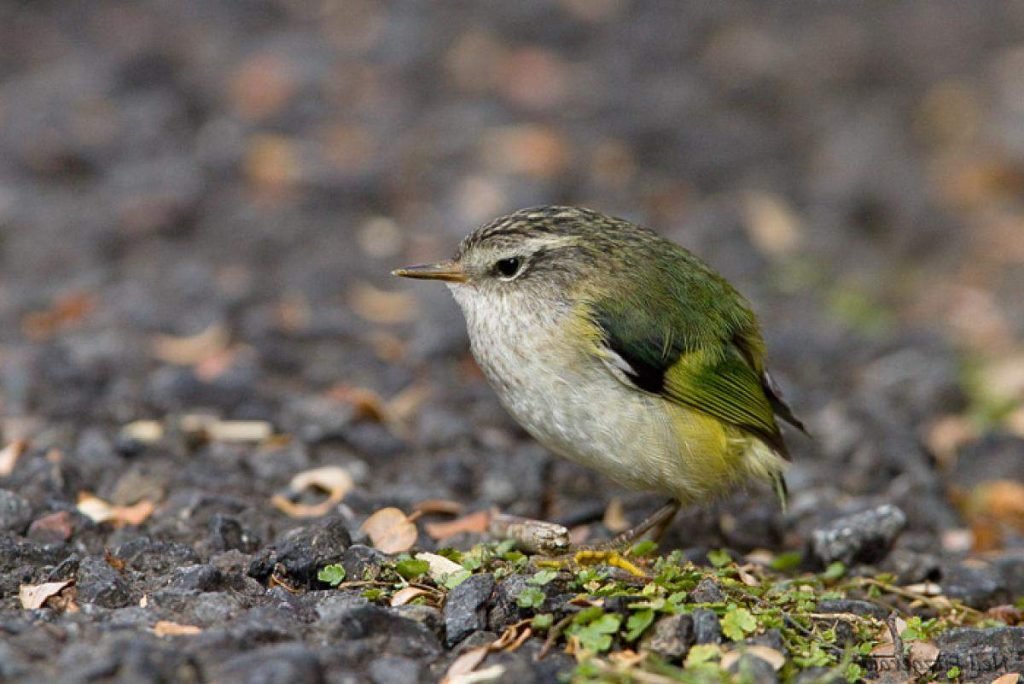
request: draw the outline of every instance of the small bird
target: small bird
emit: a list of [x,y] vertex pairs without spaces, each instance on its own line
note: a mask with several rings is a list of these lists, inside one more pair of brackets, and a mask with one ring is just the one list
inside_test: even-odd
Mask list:
[[394,276],[445,281],[464,314],[474,356],[505,408],[534,438],[556,454],[596,470],[627,488],[666,494],[671,501],[619,540],[628,543],[657,525],[661,532],[682,505],[708,501],[754,479],[769,482],[785,505],[784,474],[788,453],[776,416],[804,431],[765,368],[765,344],[750,304],[726,280],[688,250],[630,222],[582,208],[549,206],[521,210],[487,223],[465,238],[451,261],[394,270]]

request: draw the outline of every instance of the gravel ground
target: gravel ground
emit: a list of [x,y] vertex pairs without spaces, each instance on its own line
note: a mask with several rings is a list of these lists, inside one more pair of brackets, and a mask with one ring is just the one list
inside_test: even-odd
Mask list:
[[[1024,499],[1024,5],[1016,2],[694,3],[582,0],[500,2],[298,2],[289,0],[65,3],[44,1],[0,4],[0,681],[410,682],[440,680],[457,656],[486,645],[523,619],[524,570],[478,573],[452,590],[399,606],[352,580],[402,584],[360,525],[379,509],[421,510],[415,552],[473,548],[484,536],[461,516],[490,509],[563,522],[581,539],[600,539],[659,504],[546,454],[505,415],[470,358],[462,318],[444,290],[392,281],[390,268],[446,255],[478,223],[515,208],[553,202],[585,205],[645,223],[704,256],[751,298],[762,318],[776,374],[815,438],[792,435],[792,506],[784,515],[761,489],[680,516],[661,545],[704,567],[719,548],[752,562],[802,550],[801,572],[833,568],[988,612],[988,622],[934,636],[933,676],[982,682],[1024,668]],[[537,660],[544,639],[532,638],[516,650],[492,648],[475,681],[553,681],[580,666],[560,645]],[[682,639],[685,649],[645,646],[678,666],[692,643],[710,643],[722,613],[700,608],[656,625],[658,637]],[[302,518],[327,495],[292,478],[320,467],[339,497]],[[692,589],[691,603],[723,604],[717,578]],[[316,575],[332,563],[344,566],[349,582],[332,589]],[[897,605],[905,616],[935,614],[935,598]],[[876,604],[821,607],[818,612],[870,614]],[[756,682],[796,676],[790,665],[779,674],[754,668]],[[626,678],[621,672],[577,670],[577,678]],[[428,526],[456,519],[463,525],[453,537]],[[55,582],[46,603],[25,592]]]

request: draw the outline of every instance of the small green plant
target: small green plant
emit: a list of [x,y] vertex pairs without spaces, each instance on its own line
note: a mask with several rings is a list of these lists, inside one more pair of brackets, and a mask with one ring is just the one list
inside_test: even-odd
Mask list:
[[320,569],[317,574],[317,579],[322,582],[331,586],[336,587],[342,583],[346,576],[346,572],[343,566],[339,564],[329,564]]
[[541,589],[531,586],[523,589],[518,595],[516,601],[517,605],[521,608],[528,609],[536,609],[541,607],[546,599],[545,593]]

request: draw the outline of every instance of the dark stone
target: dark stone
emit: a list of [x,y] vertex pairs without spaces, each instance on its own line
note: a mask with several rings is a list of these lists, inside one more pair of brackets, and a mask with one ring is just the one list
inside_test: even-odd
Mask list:
[[7,531],[22,535],[32,521],[33,517],[31,504],[21,496],[7,489],[0,489],[0,532]]
[[778,629],[769,629],[763,633],[752,636],[744,640],[743,644],[765,646],[781,653],[785,653],[786,649],[785,642],[781,633]]
[[704,578],[690,594],[689,598],[695,603],[721,603],[725,601],[725,597],[716,581],[711,578]]
[[290,580],[311,587],[317,582],[316,576],[320,569],[329,564],[342,562],[345,551],[351,543],[351,538],[343,518],[339,516],[332,516],[320,522],[293,530],[269,547],[261,551],[250,563],[248,574],[261,581],[266,581],[279,563],[283,567]]
[[210,539],[211,548],[217,551],[224,551],[234,549],[247,553],[251,553],[259,547],[259,538],[246,529],[237,519],[231,516],[216,513],[211,518],[209,523]]
[[305,645],[294,643],[285,643],[262,647],[233,657],[220,664],[213,667],[214,680],[226,684],[320,684],[325,681],[323,669],[316,655]]
[[526,612],[518,606],[517,599],[520,593],[529,586],[528,581],[530,576],[524,575],[510,575],[498,582],[492,603],[488,612],[487,624],[489,629],[499,633],[509,625],[522,619],[526,616]]
[[57,511],[38,518],[30,524],[26,536],[30,539],[41,544],[55,544],[62,543],[71,538],[74,533],[76,524],[76,515],[69,511]]
[[817,603],[817,612],[830,614],[839,613],[848,613],[880,619],[886,619],[889,611],[868,601],[848,599],[824,599]]
[[824,565],[839,560],[848,566],[854,563],[871,563],[879,561],[887,555],[893,542],[906,525],[906,516],[901,510],[891,505],[883,505],[872,509],[840,518],[821,528],[817,529],[812,533],[811,548],[813,555]]
[[992,565],[999,571],[1008,592],[1014,597],[1024,597],[1024,548],[1012,551],[1006,551],[992,559]]
[[660,618],[642,641],[642,647],[657,654],[667,660],[682,660],[696,640],[694,621],[693,616],[686,614],[678,614]]
[[1024,481],[1024,438],[1006,434],[990,434],[966,445],[958,455],[952,480],[957,486],[966,490],[983,482],[997,480]]
[[345,570],[347,579],[356,581],[377,579],[387,558],[385,554],[363,544],[353,544],[343,552],[341,563]]
[[368,672],[371,681],[375,684],[409,684],[422,681],[422,665],[415,660],[401,656],[384,656],[373,661],[370,665]]
[[210,592],[219,590],[223,587],[225,579],[223,573],[218,569],[210,565],[192,565],[176,569],[173,573],[170,584],[170,588],[181,590],[201,592]]
[[435,608],[429,606],[421,605],[407,604],[393,609],[395,613],[407,619],[420,623],[426,627],[441,640],[444,636],[444,632],[445,628],[443,616],[441,612]]
[[87,557],[80,562],[76,582],[78,599],[83,603],[90,603],[107,608],[121,608],[133,602],[132,592],[128,584],[123,577],[102,558],[96,557]]
[[445,628],[445,643],[450,648],[474,631],[487,628],[487,603],[495,587],[494,575],[483,573],[468,578],[448,593],[443,609]]
[[990,565],[981,561],[969,561],[961,563],[947,565],[943,569],[940,581],[944,595],[952,599],[957,599],[974,608],[985,609],[1000,604],[1009,602],[1011,597],[1003,580],[1001,573]]
[[695,644],[714,644],[721,643],[722,637],[720,621],[716,613],[709,609],[697,609],[692,612]]
[[366,654],[383,654],[387,653],[411,657],[436,656],[440,651],[440,645],[436,636],[424,625],[378,606],[366,603],[337,611],[330,620],[321,618],[321,622],[327,630],[329,639],[335,642],[361,642]]
[[930,672],[942,675],[955,666],[960,668],[961,681],[990,681],[1000,674],[1013,673],[1024,671],[1024,627],[1001,627],[992,629],[973,629],[967,628],[953,629],[936,636],[933,642],[941,652]]
[[772,666],[765,660],[749,653],[744,653],[733,663],[729,666],[728,671],[736,676],[738,681],[751,684],[772,684],[779,681]]
[[147,537],[138,537],[122,544],[116,548],[113,555],[122,560],[133,570],[149,574],[165,574],[175,568],[185,565],[198,564],[200,559],[197,553],[189,546],[173,542],[155,541]]
[[896,548],[879,565],[880,569],[895,575],[901,584],[911,584],[929,581],[936,582],[941,578],[942,570],[939,558],[932,554]]

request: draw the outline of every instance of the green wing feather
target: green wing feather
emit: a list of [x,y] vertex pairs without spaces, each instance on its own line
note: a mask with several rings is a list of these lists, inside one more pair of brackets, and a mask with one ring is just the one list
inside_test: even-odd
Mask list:
[[601,331],[604,345],[625,363],[621,370],[638,389],[660,395],[672,401],[703,412],[755,436],[783,456],[789,455],[775,418],[776,414],[802,429],[763,368],[765,350],[757,322],[748,304],[726,281],[690,253],[674,245],[672,250],[661,252],[632,275],[642,280],[642,298],[622,298],[623,290],[637,290],[635,281],[632,287],[617,288],[617,294],[597,298],[591,305],[591,317]]

